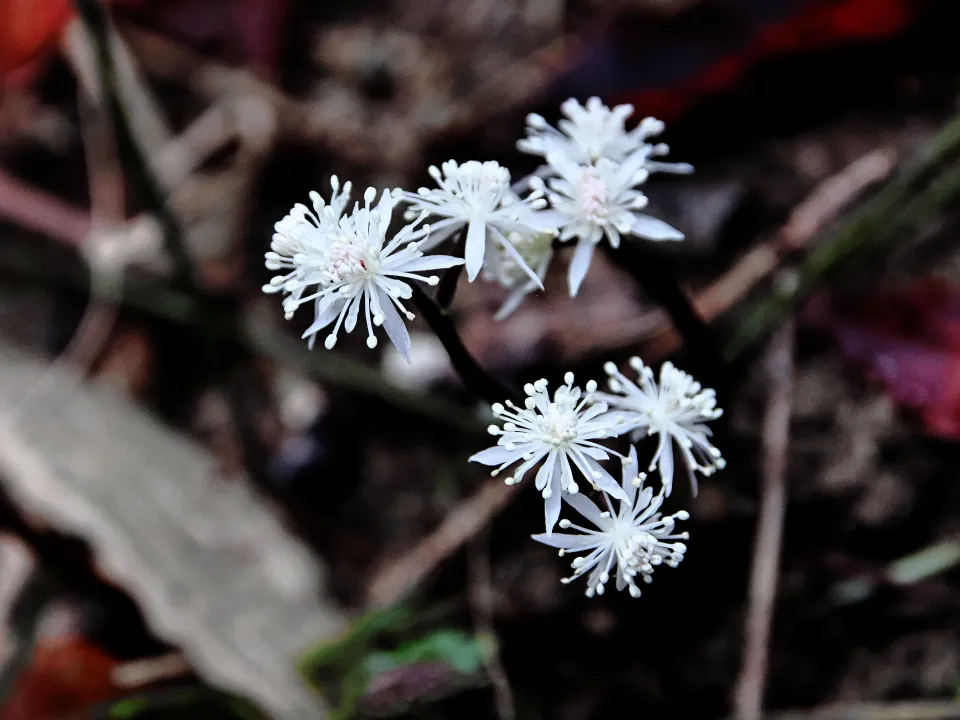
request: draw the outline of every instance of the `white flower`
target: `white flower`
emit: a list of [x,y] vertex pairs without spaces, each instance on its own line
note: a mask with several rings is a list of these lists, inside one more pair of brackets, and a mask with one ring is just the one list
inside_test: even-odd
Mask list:
[[[417,273],[460,265],[464,260],[448,256],[425,256],[412,238],[423,218],[403,228],[387,242],[386,234],[391,221],[395,200],[387,190],[375,207],[376,189],[368,188],[364,195],[364,207],[355,206],[351,215],[341,216],[342,208],[334,186],[334,202],[326,206],[314,196],[315,216],[302,206],[296,206],[289,216],[279,223],[272,246],[274,250],[266,255],[267,268],[290,270],[289,274],[276,276],[262,289],[270,293],[282,292],[290,294],[283,302],[288,319],[301,304],[313,301],[315,320],[303,335],[313,347],[317,333],[335,321],[334,327],[323,343],[327,349],[334,348],[341,327],[347,332],[353,332],[362,306],[368,331],[367,346],[373,349],[378,344],[373,327],[382,326],[400,353],[409,360],[410,337],[400,314],[411,320],[414,316],[400,302],[413,296],[408,280],[418,280],[436,286],[438,278]],[[307,286],[317,286],[314,293],[304,298],[303,292]]]
[[[571,296],[576,295],[589,268],[596,245],[605,237],[613,248],[619,247],[621,235],[630,234],[653,240],[682,240],[684,235],[663,221],[638,212],[648,204],[648,198],[635,187],[647,178],[648,172],[643,167],[643,160],[636,154],[630,156],[620,165],[603,157],[593,165],[580,165],[561,154],[548,154],[547,161],[560,177],[549,179],[547,195],[553,208],[542,212],[543,221],[557,227],[562,241],[578,237],[579,241],[570,264],[568,283]],[[531,182],[532,188],[543,188],[543,181],[535,177]]]
[[[329,233],[337,231],[339,221],[350,198],[352,186],[350,182],[346,182],[341,189],[338,177],[334,174],[330,181],[332,192],[329,204],[314,190],[309,195],[314,211],[299,203],[295,204],[289,214],[276,224],[270,251],[265,254],[267,268],[271,270],[288,270],[288,275],[273,278],[268,292],[276,292],[281,286],[284,292],[290,293],[291,299],[298,301],[302,294],[315,281],[305,282],[307,275],[312,272],[316,263],[309,262],[309,258],[315,258],[326,251]],[[288,320],[292,317],[292,311],[285,314]]]
[[604,492],[603,497],[607,509],[602,511],[590,500],[582,495],[569,496],[565,500],[598,529],[584,528],[565,519],[558,524],[563,529],[573,528],[581,534],[558,533],[534,535],[532,539],[559,549],[561,557],[568,552],[590,552],[572,561],[573,577],[563,579],[565,585],[593,569],[587,580],[587,597],[603,593],[612,571],[616,566],[616,589],[621,590],[628,587],[632,597],[639,597],[642,593],[634,581],[639,574],[647,584],[651,581],[655,567],[662,564],[675,568],[682,560],[687,547],[682,542],[667,542],[688,539],[688,533],[674,534],[675,520],[688,520],[689,513],[682,511],[663,518],[659,511],[665,497],[664,488],[654,497],[652,488],[643,488],[644,474],[638,474],[636,450],[632,448],[629,457],[624,464],[622,486],[625,498],[620,500],[619,509],[615,514],[609,498]]
[[716,407],[716,396],[714,390],[704,388],[689,375],[667,362],[661,367],[659,385],[655,379],[653,371],[638,358],[632,357],[629,364],[638,374],[638,383],[634,383],[623,375],[613,363],[605,363],[604,370],[610,376],[609,387],[616,395],[598,393],[597,397],[612,406],[627,411],[627,422],[634,431],[634,438],[659,434],[659,445],[648,470],[658,469],[668,497],[671,493],[674,471],[673,445],[675,441],[683,455],[694,495],[698,492],[695,470],[707,476],[726,466],[720,451],[710,443],[711,429],[705,424],[722,416],[722,410]]
[[416,193],[398,191],[396,195],[410,203],[408,217],[423,213],[440,218],[431,224],[432,237],[426,247],[432,248],[463,227],[467,228],[464,254],[468,279],[473,282],[481,270],[488,243],[503,248],[540,290],[543,283],[533,269],[529,267],[505,236],[511,232],[526,234],[548,229],[534,224],[538,215],[535,211],[547,204],[538,191],[522,200],[510,190],[510,172],[495,162],[470,161],[460,165],[451,160],[442,164],[442,171],[433,165],[428,169],[439,188],[422,188]]
[[543,379],[523,387],[527,396],[522,409],[508,400],[506,406],[493,404],[493,414],[504,421],[503,428],[492,424],[487,430],[493,435],[499,435],[498,445],[471,456],[470,461],[497,467],[491,474],[495,476],[506,467],[522,461],[511,477],[506,478],[506,484],[518,484],[528,471],[543,460],[543,464],[537,474],[535,484],[545,500],[546,533],[550,533],[560,514],[561,492],[576,494],[579,488],[574,480],[571,462],[591,484],[619,498],[625,495],[616,481],[598,462],[616,453],[595,441],[618,436],[625,430],[623,418],[609,412],[606,403],[590,403],[597,386],[595,381],[587,382],[585,396],[580,388],[573,386],[573,373],[566,373],[565,384],[557,389],[552,400],[547,390],[547,381]]
[[567,117],[558,122],[559,130],[549,125],[542,116],[533,113],[527,116],[527,138],[518,141],[517,146],[521,151],[546,158],[550,154],[560,153],[576,164],[592,164],[604,157],[620,164],[631,154],[640,152],[644,160],[643,167],[650,172],[691,173],[694,167],[685,163],[664,163],[649,159],[666,155],[670,149],[664,144],[651,145],[646,140],[663,132],[665,125],[654,118],[645,118],[631,131],[625,131],[625,123],[635,109],[630,105],[618,105],[611,109],[605,105],[596,97],[591,97],[584,107],[573,97],[561,104],[561,111]]
[[[504,320],[516,310],[527,295],[538,288],[509,252],[501,245],[487,249],[481,274],[485,280],[498,283],[510,292],[495,316],[496,320]],[[507,234],[507,239],[513,246],[529,267],[533,269],[542,282],[553,256],[553,246],[554,235],[549,232],[525,234],[511,232]]]

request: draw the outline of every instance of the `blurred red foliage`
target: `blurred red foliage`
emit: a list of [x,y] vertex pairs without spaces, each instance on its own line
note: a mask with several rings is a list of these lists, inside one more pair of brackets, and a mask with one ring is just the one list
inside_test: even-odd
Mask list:
[[870,377],[882,382],[892,399],[900,405],[916,410],[931,434],[950,440],[960,439],[960,289],[938,280],[928,279],[903,289],[880,293],[854,306],[841,306],[838,301],[823,296],[812,298],[802,315],[806,323],[829,332],[836,339],[844,356],[865,368]]
[[791,15],[767,25],[758,31],[748,43],[735,53],[724,56],[693,77],[669,88],[647,90],[615,97],[613,101],[633,103],[644,114],[655,116],[666,121],[675,120],[697,97],[727,89],[742,77],[745,72],[767,58],[785,53],[814,50],[851,40],[880,38],[892,35],[909,25],[917,12],[915,0],[807,0]]
[[120,694],[111,681],[111,673],[118,662],[77,635],[69,635],[40,642],[35,649],[31,664],[18,678],[11,694],[0,710],[0,720],[56,720],[77,715],[92,705]]
[[72,0],[0,0],[0,53],[0,84],[26,84],[30,82],[39,64],[56,49],[62,30],[74,14]]

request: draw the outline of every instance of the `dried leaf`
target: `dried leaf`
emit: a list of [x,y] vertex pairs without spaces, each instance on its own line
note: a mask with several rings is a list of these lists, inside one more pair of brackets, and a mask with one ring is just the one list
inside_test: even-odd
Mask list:
[[[252,697],[279,720],[323,717],[322,706],[297,673],[294,659],[312,642],[335,635],[343,626],[343,615],[330,601],[319,598],[320,570],[303,544],[288,533],[266,505],[245,482],[224,483],[215,476],[212,459],[198,446],[168,429],[121,396],[82,385],[78,379],[0,345],[0,396],[7,405],[0,417],[0,472],[9,495],[27,512],[40,516],[65,531],[81,535],[89,541],[104,572],[133,594],[156,635],[182,648],[189,661],[207,681],[231,693]],[[42,376],[46,380],[15,421],[10,410],[27,389],[35,387]]]

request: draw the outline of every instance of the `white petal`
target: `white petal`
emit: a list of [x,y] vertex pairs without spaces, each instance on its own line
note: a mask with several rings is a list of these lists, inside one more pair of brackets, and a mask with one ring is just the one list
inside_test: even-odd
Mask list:
[[600,448],[592,447],[581,447],[580,450],[586,455],[598,461],[610,459],[609,453]]
[[596,536],[590,535],[575,535],[559,533],[557,534],[538,534],[530,536],[536,541],[555,548],[560,549],[578,551],[589,548],[597,544]]
[[548,455],[543,465],[538,472],[535,481],[535,487],[541,491],[549,485],[553,485],[552,481],[555,474],[559,474],[559,469],[557,466],[558,456],[559,454],[557,450],[551,450]]
[[443,269],[464,264],[464,260],[456,257],[444,255],[426,255],[422,257],[413,259],[392,269],[398,270],[404,272],[414,272],[439,269]]
[[695,472],[692,468],[688,466],[688,474],[691,486],[691,491],[692,497],[696,498],[698,494],[698,483]]
[[350,302],[350,305],[344,325],[344,331],[348,333],[352,332],[355,328],[363,296],[363,292],[356,295]]
[[521,453],[516,450],[511,451],[499,446],[495,446],[479,452],[469,458],[469,462],[477,462],[489,466],[499,466],[505,463],[520,459]]
[[498,229],[491,226],[493,233],[497,240],[506,252],[514,261],[526,274],[531,282],[535,283],[538,289],[543,289],[542,280],[527,263],[519,253],[516,248]]
[[659,470],[663,484],[667,489],[666,495],[669,496],[672,489],[674,470],[674,465],[673,444],[672,437],[666,435],[666,443],[660,455],[659,462]]
[[571,298],[576,296],[585,277],[589,269],[595,249],[595,244],[585,239],[581,239],[577,245],[570,263],[568,277],[568,285]]
[[333,297],[321,299],[321,305],[318,309],[318,313],[314,321],[303,334],[301,338],[306,338],[311,335],[314,335],[334,321],[338,316],[346,300],[336,296],[331,296]]
[[467,269],[468,280],[472,282],[478,275],[482,266],[485,252],[486,236],[486,225],[483,219],[477,219],[470,222],[468,229],[465,247],[466,271]]
[[549,498],[545,498],[545,513],[546,529],[547,535],[551,535],[554,527],[559,517],[561,506],[561,493],[558,486]]
[[565,453],[560,455],[558,461],[561,474],[561,488],[567,488],[573,481],[573,474],[570,462],[569,457]]
[[685,235],[663,221],[647,215],[635,213],[631,224],[631,231],[637,236],[652,240],[683,240]]
[[626,500],[626,496],[620,485],[601,465],[591,458],[586,457],[585,461],[589,469],[594,473],[599,473],[596,477],[591,476],[589,479],[594,483],[602,490],[612,496],[622,500]]
[[530,214],[530,215],[524,218],[528,220],[531,226],[543,232],[557,230],[569,220],[568,216],[554,209],[544,209]]
[[406,360],[410,363],[410,337],[405,324],[392,301],[383,291],[378,288],[373,291],[379,293],[379,302],[384,319],[383,327],[391,341]]
[[601,515],[601,510],[588,498],[579,492],[574,494],[565,493],[562,498],[581,515],[599,528],[604,524],[604,519]]
[[512,291],[507,297],[495,316],[495,320],[500,321],[504,320],[519,308],[526,296],[535,289],[532,283],[528,283]]
[[631,445],[627,461],[623,465],[622,486],[628,501],[632,506],[636,499],[637,487],[633,484],[633,480],[637,478],[639,474],[639,467],[637,453],[635,447]]

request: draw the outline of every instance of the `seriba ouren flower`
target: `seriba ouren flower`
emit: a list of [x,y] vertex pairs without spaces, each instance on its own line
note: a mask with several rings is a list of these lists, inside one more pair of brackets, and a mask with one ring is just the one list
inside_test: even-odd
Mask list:
[[597,397],[625,413],[634,438],[656,435],[660,442],[648,469],[658,468],[667,496],[671,493],[675,468],[674,445],[678,446],[695,496],[697,492],[696,471],[708,476],[726,466],[721,453],[710,441],[712,432],[707,423],[722,416],[722,410],[717,407],[715,390],[703,388],[693,377],[668,362],[662,364],[658,383],[652,369],[644,364],[640,358],[634,357],[628,362],[638,376],[636,383],[623,375],[614,363],[608,362],[604,368],[609,377],[609,386],[612,393],[597,393]]
[[522,199],[512,191],[509,171],[494,161],[482,162],[470,161],[460,164],[451,159],[438,167],[431,166],[428,171],[437,184],[436,188],[420,188],[417,193],[397,191],[397,196],[409,203],[409,216],[425,214],[431,218],[431,237],[428,248],[435,246],[459,230],[466,228],[466,237],[464,246],[465,266],[468,278],[472,282],[480,273],[488,247],[497,246],[510,256],[517,265],[540,290],[543,286],[540,278],[507,238],[509,233],[530,234],[542,231],[552,231],[551,226],[538,226],[538,210],[547,204],[540,191]]
[[597,441],[618,436],[625,431],[624,418],[615,413],[609,413],[605,402],[592,402],[592,395],[597,389],[596,381],[588,381],[585,393],[574,384],[574,375],[567,372],[564,383],[550,396],[545,378],[526,385],[524,407],[519,407],[510,401],[492,406],[494,416],[503,422],[503,426],[491,425],[488,429],[491,434],[499,437],[496,446],[473,455],[469,461],[497,467],[491,474],[495,476],[508,467],[519,463],[505,482],[509,484],[518,484],[529,471],[540,463],[535,482],[545,501],[546,532],[550,534],[560,514],[561,493],[574,495],[580,490],[573,473],[574,466],[590,484],[618,498],[624,496],[624,492],[614,478],[598,462],[618,454]]
[[635,111],[632,105],[624,104],[609,108],[597,97],[590,97],[583,106],[574,97],[565,101],[559,106],[564,117],[553,128],[539,113],[527,115],[527,137],[517,141],[518,150],[545,158],[551,154],[560,154],[577,164],[586,165],[595,163],[603,157],[620,164],[629,156],[636,154],[643,159],[643,167],[649,172],[665,172],[685,174],[693,172],[693,167],[686,163],[667,163],[656,160],[669,152],[668,146],[662,143],[652,144],[649,139],[662,133],[665,127],[663,122],[651,117],[644,118],[631,130],[626,130],[625,124]]
[[602,494],[602,509],[582,494],[565,497],[566,501],[593,527],[585,527],[564,519],[559,522],[559,528],[576,532],[533,535],[536,541],[559,549],[561,556],[570,553],[587,553],[574,559],[571,565],[574,571],[572,576],[562,581],[568,583],[588,573],[586,594],[590,597],[604,593],[606,585],[614,575],[617,590],[628,588],[632,597],[639,597],[641,592],[635,581],[639,575],[648,584],[656,567],[660,565],[675,567],[682,561],[686,548],[682,540],[688,540],[688,533],[675,533],[675,521],[686,521],[690,515],[684,510],[662,518],[659,511],[665,497],[665,487],[655,496],[651,487],[644,487],[645,474],[639,473],[636,450],[632,448],[623,465],[622,484],[623,496],[616,511],[607,493]]
[[544,222],[558,228],[560,241],[578,240],[570,263],[568,281],[570,296],[576,296],[590,266],[596,246],[605,238],[613,248],[619,247],[622,235],[631,235],[651,240],[682,240],[684,235],[667,223],[641,212],[649,203],[645,194],[635,188],[646,180],[648,173],[639,154],[628,156],[622,165],[603,157],[594,164],[580,165],[562,153],[549,153],[547,163],[557,174],[544,182],[539,178],[532,178],[531,186],[547,195],[552,209],[540,212]]
[[[284,270],[287,274],[275,276],[263,289],[269,293],[285,293],[284,310],[288,319],[300,305],[312,302],[315,318],[303,336],[312,348],[317,334],[332,324],[333,328],[323,342],[328,350],[335,346],[340,330],[353,332],[362,311],[366,322],[368,348],[377,347],[376,327],[382,327],[399,352],[409,361],[410,337],[403,319],[412,320],[414,316],[402,303],[412,297],[411,280],[437,285],[438,276],[420,274],[463,264],[463,259],[450,256],[423,254],[414,235],[422,236],[428,230],[422,226],[422,215],[388,239],[387,235],[396,202],[391,192],[385,190],[375,205],[376,189],[367,188],[363,207],[356,204],[351,214],[343,215],[344,197],[349,189],[339,196],[334,183],[334,197],[327,205],[318,196],[313,198],[314,213],[300,204],[277,225],[271,252],[266,254],[266,266],[272,270]],[[305,295],[306,288],[313,288],[313,292]]]
[[[483,262],[482,274],[483,279],[497,283],[510,292],[494,317],[498,320],[503,320],[510,316],[520,305],[526,296],[538,289],[535,283],[515,260],[512,253],[500,246],[489,248]],[[553,255],[553,232],[539,233],[508,233],[507,239],[528,265],[542,281],[546,274]]]

